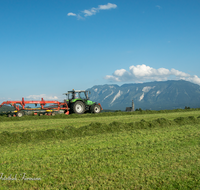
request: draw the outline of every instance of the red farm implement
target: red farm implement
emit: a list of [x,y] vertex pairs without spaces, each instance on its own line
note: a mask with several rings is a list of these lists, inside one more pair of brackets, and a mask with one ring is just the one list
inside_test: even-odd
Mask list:
[[[85,113],[93,113],[97,114],[101,112],[103,109],[100,103],[94,102],[90,100],[89,101],[89,96],[90,92],[86,90],[74,90],[74,89],[71,91],[67,91],[69,92],[64,94],[68,97],[67,98],[64,102],[54,101],[45,101],[42,97],[41,101],[25,101],[23,97],[21,101],[7,101],[3,102],[0,106],[1,107],[4,105],[11,105],[16,110],[6,114],[10,117],[15,116],[22,117],[23,115],[28,113],[29,112],[34,112],[35,115],[54,115],[57,113],[64,113],[67,115],[70,113],[82,114]],[[35,108],[28,107],[24,107],[28,104],[35,104]],[[41,106],[38,108],[36,108],[38,103]],[[53,104],[54,105],[49,105],[49,104]]]
[[[25,101],[23,97],[22,100],[23,101],[7,101],[3,102],[0,106],[1,107],[4,105],[12,105],[10,106],[14,107],[15,111],[8,113],[8,117],[15,116],[22,117],[25,113],[26,112],[31,111],[35,114],[34,115],[40,114],[41,115],[55,115],[55,113],[61,111],[67,115],[69,114],[69,110],[68,105],[66,101],[62,102],[56,101],[46,101],[42,98],[41,97],[41,101]],[[36,107],[38,103],[40,106],[39,108],[24,107],[28,104],[35,104],[35,107]],[[51,104],[53,105],[48,105]]]

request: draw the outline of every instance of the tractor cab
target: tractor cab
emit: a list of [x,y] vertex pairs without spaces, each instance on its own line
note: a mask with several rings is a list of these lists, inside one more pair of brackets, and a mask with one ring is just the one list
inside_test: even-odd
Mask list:
[[71,91],[67,91],[69,92],[64,94],[67,96],[67,97],[69,101],[75,99],[89,100],[89,96],[88,96],[90,92],[91,91],[79,90],[74,90],[74,89]]

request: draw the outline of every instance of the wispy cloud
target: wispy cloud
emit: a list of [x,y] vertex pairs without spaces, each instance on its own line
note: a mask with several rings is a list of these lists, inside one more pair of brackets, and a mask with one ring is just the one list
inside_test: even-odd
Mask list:
[[113,9],[114,7],[114,9],[118,7],[116,6],[118,5],[109,3],[106,5],[99,5],[98,8],[100,10],[104,10]]
[[89,10],[85,10],[81,12],[83,12],[85,17],[95,15],[97,11],[100,11],[96,8],[93,8]]
[[159,9],[163,8],[161,6],[157,5],[155,6]]
[[50,96],[45,94],[42,94],[38,95],[30,95],[26,97],[27,99],[40,100],[42,98],[45,100],[58,100],[58,97],[56,96]]
[[[81,11],[81,13],[77,14],[71,12],[66,15],[68,16],[76,16],[78,20],[79,19],[83,19],[83,17],[86,17],[94,15],[101,10],[105,10],[114,9],[118,7],[116,6],[118,5],[109,3],[105,5],[98,5],[98,6],[97,8],[93,7],[94,8],[83,10],[85,11]],[[83,14],[83,16],[80,15]]]
[[198,76],[194,75],[193,76],[191,75],[175,69],[173,68],[170,70],[163,68],[156,69],[151,67],[144,64],[140,65],[133,66],[135,65],[133,65],[129,67],[129,71],[122,69],[117,70],[111,75],[106,75],[105,78],[106,79],[113,82],[113,81],[118,82],[126,82],[130,81],[137,82],[156,81],[172,80],[173,79],[178,80],[182,79],[183,80],[189,81],[200,85],[200,79]]
[[74,13],[71,12],[66,15],[68,16],[78,16]]

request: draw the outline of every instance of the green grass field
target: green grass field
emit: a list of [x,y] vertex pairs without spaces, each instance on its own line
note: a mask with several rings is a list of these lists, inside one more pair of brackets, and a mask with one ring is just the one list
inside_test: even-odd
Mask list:
[[20,120],[0,121],[0,189],[108,189],[200,189],[200,111],[189,111],[187,112],[145,114],[130,114],[92,117],[82,116],[75,118],[52,119],[51,117],[43,119]]
[[[27,117],[22,118],[10,118],[15,120],[13,121],[7,121],[9,122],[4,121],[0,122],[0,133],[4,131],[12,132],[32,130],[37,130],[58,129],[62,129],[67,126],[79,127],[90,124],[92,122],[99,122],[108,124],[114,121],[124,122],[125,123],[139,121],[143,119],[147,120],[148,121],[153,120],[159,118],[165,118],[171,120],[176,119],[174,118],[181,117],[194,116],[196,117],[200,115],[200,110],[197,111],[179,112],[164,113],[144,114],[128,114],[120,115],[120,113],[114,115],[108,116],[106,114],[101,117],[85,117],[92,114],[80,115],[79,117],[75,118],[66,117],[59,119],[54,118],[50,116],[43,116],[43,118],[47,118],[49,119],[34,119],[34,116],[27,116],[28,119],[29,117],[33,118],[30,120],[19,120],[17,119],[22,119],[26,118]],[[39,118],[41,117],[35,116]]]

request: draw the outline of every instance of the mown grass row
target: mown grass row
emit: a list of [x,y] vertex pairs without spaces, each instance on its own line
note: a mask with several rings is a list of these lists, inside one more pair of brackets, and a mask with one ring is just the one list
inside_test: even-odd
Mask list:
[[76,128],[82,127],[88,125],[93,122],[94,123],[98,122],[108,124],[114,122],[124,122],[122,123],[138,122],[142,120],[143,119],[145,119],[145,121],[151,121],[160,118],[165,118],[171,120],[173,120],[178,117],[185,117],[192,116],[197,117],[200,115],[200,111],[194,111],[190,112],[186,112],[166,113],[149,114],[127,115],[110,116],[104,117],[106,116],[100,117],[88,117],[65,119],[50,119],[54,117],[49,117],[49,119],[32,120],[20,121],[0,122],[0,133],[4,131],[13,132],[17,132],[34,131],[38,130],[43,131],[50,129],[59,129],[63,130],[66,126],[72,126]]
[[150,114],[168,113],[183,112],[199,111],[200,109],[200,108],[193,108],[189,109],[183,109],[165,110],[158,110],[160,111],[152,110],[145,110],[130,112],[119,111],[113,112],[104,112],[97,114],[85,113],[87,114],[72,114],[68,115],[62,114],[57,114],[54,116],[45,116],[47,115],[39,116],[40,115],[32,116],[28,116],[28,115],[18,118],[20,117],[8,117],[5,114],[0,116],[0,122],[9,121],[18,121],[31,120],[50,119],[65,119],[78,118],[82,118],[101,117],[116,116],[131,115]]
[[79,128],[71,127],[73,126],[68,126],[63,129],[49,129],[44,131],[38,130],[33,131],[17,132],[9,132],[5,131],[1,133],[0,134],[0,145],[6,145],[10,143],[26,143],[31,141],[35,141],[49,139],[57,139],[64,140],[72,138],[90,136],[107,133],[113,133],[123,131],[129,131],[139,129],[151,129],[157,127],[161,127],[175,125],[196,124],[200,123],[200,116],[198,117],[191,116],[187,117],[179,117],[173,120],[169,120],[164,118],[160,118],[152,121],[146,121],[143,119],[139,122],[133,122],[127,123],[117,122],[115,121],[109,124],[101,123],[92,123],[88,125]]

